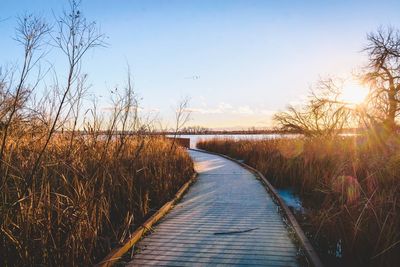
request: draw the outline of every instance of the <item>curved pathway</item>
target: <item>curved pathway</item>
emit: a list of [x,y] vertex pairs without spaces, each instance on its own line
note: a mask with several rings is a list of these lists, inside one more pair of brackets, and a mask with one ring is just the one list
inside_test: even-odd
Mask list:
[[195,169],[199,174],[198,179],[176,207],[159,222],[154,228],[154,232],[147,236],[136,245],[137,251],[128,266],[143,266],[147,265],[160,266],[213,266],[217,265],[242,266],[250,265],[271,266],[298,266],[297,253],[298,249],[291,239],[276,205],[263,186],[250,171],[229,160],[218,156],[196,151],[189,151],[195,163]]

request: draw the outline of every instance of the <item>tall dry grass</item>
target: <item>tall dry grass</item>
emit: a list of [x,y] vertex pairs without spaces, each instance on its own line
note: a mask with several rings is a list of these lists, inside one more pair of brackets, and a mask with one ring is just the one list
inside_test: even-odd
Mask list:
[[[43,18],[28,14],[18,18],[15,39],[21,50],[21,61],[10,67],[0,66],[0,261],[2,266],[88,266],[100,261],[116,244],[121,242],[155,210],[172,197],[184,182],[190,178],[193,172],[193,164],[187,152],[161,137],[151,137],[142,135],[153,127],[139,116],[139,101],[134,89],[129,69],[126,86],[113,89],[109,100],[111,106],[106,110],[98,108],[98,101],[94,93],[89,93],[88,75],[82,72],[84,55],[93,48],[106,46],[105,37],[99,30],[96,23],[88,21],[80,8],[80,1],[71,0],[66,11],[62,12],[53,22],[47,23]],[[60,62],[66,63],[57,69],[49,56],[58,51]]]
[[10,137],[5,152],[7,167],[3,168],[1,174],[4,179],[1,186],[0,213],[1,220],[0,251],[3,266],[23,265],[74,266],[87,266],[96,262],[118,243],[126,239],[131,231],[155,210],[172,197],[179,188],[193,174],[192,162],[184,149],[176,148],[172,151],[170,142],[160,137],[127,137],[122,146],[120,139],[115,138],[108,144],[104,137],[93,138],[93,136],[76,134],[71,146],[70,134],[65,133],[54,136],[42,158],[41,163],[32,183],[24,194],[26,177],[31,174],[32,166],[45,140],[27,136],[16,138]]
[[218,139],[203,141],[198,144],[199,148],[228,155],[232,157],[242,159],[248,164],[259,170],[277,187],[292,187],[301,197],[308,211],[307,218],[302,224],[321,251],[321,255],[327,265],[368,266],[394,266],[400,262],[400,140],[398,136],[387,137],[383,140],[376,134],[369,134],[368,136],[354,137],[274,139],[270,140],[240,140]]

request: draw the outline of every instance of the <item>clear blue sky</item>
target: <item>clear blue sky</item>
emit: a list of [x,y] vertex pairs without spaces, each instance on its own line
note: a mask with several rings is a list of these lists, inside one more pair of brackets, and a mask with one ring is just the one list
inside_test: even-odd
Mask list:
[[[96,20],[108,38],[109,47],[98,49],[85,58],[85,71],[89,73],[92,90],[98,94],[106,96],[109,89],[116,85],[122,85],[125,78],[127,62],[131,65],[137,91],[143,99],[142,104],[146,110],[158,111],[165,124],[171,119],[173,105],[184,96],[190,96],[193,113],[191,124],[217,128],[244,127],[254,126],[261,127],[270,125],[270,117],[273,112],[284,109],[287,104],[297,102],[304,97],[312,84],[321,76],[332,75],[347,76],[362,63],[365,58],[360,52],[365,44],[366,34],[381,25],[400,27],[400,1],[254,1],[250,0],[236,1],[183,0],[179,1],[137,1],[83,0],[82,11],[90,20]],[[25,12],[38,13],[51,18],[52,12],[59,13],[68,2],[60,0],[1,0],[0,26],[1,39],[0,46],[0,65],[20,60],[20,49],[13,40],[16,16]],[[105,101],[101,104],[105,107],[109,104]],[[189,79],[198,75],[200,79]]]

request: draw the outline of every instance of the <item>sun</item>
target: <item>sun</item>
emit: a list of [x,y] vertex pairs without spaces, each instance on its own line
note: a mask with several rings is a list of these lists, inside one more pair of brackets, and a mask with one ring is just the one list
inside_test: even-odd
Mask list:
[[355,81],[353,81],[345,84],[343,87],[340,97],[342,101],[351,105],[359,105],[363,103],[365,101],[368,94],[368,88],[367,88],[363,86],[359,83]]

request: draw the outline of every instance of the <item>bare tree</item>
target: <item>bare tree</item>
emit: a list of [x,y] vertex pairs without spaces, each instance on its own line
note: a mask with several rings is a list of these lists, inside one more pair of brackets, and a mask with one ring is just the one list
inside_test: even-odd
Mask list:
[[173,140],[171,146],[171,150],[173,149],[175,145],[175,141],[178,134],[187,123],[188,122],[190,118],[191,112],[189,109],[189,104],[190,100],[188,97],[184,97],[178,104],[175,110],[175,116],[174,135]]
[[115,102],[116,106],[120,111],[119,121],[118,125],[119,129],[119,141],[120,143],[116,152],[116,157],[118,157],[122,150],[125,144],[125,141],[128,136],[136,135],[140,126],[139,116],[138,112],[139,108],[139,101],[137,96],[134,91],[133,81],[129,65],[128,64],[127,77],[127,81],[123,93],[118,95],[119,100]]
[[0,116],[1,130],[4,130],[8,114],[11,109],[13,101],[13,98],[11,92],[12,83],[14,71],[8,68],[6,68],[0,67]]
[[87,93],[88,87],[86,84],[87,78],[87,74],[83,74],[77,79],[75,94],[71,95],[71,103],[70,112],[68,112],[68,113],[72,112],[73,116],[72,120],[72,124],[70,142],[70,147],[72,148],[76,130],[78,126],[78,120],[80,116],[80,112],[82,107],[82,102],[86,93]]
[[347,105],[349,104],[340,100],[342,84],[340,81],[335,81],[331,78],[326,80],[321,80],[317,83],[317,87],[310,94],[307,104],[303,107],[297,108],[290,105],[286,111],[278,113],[274,116],[274,120],[279,126],[281,130],[303,134],[307,136],[326,135],[331,135],[338,132],[350,124],[353,113],[353,109]]
[[383,123],[386,129],[390,131],[394,131],[396,127],[396,118],[399,116],[400,104],[400,32],[390,27],[385,28],[379,28],[375,33],[371,33],[367,35],[368,44],[364,50],[368,55],[368,64],[364,76],[365,81],[371,85],[370,104],[370,116]]
[[90,136],[90,140],[91,140],[95,143],[97,143],[99,136],[101,133],[104,117],[101,116],[98,111],[98,98],[94,95],[92,95],[93,97],[91,101],[92,105],[92,107],[85,111],[84,117],[82,123],[84,132]]
[[79,9],[80,1],[71,0],[70,3],[70,8],[68,12],[64,11],[57,21],[57,35],[53,37],[56,47],[62,51],[66,57],[68,62],[68,71],[66,85],[62,88],[61,99],[55,114],[53,121],[51,125],[44,145],[33,167],[31,175],[28,184],[30,183],[38,167],[42,157],[55,131],[65,103],[68,95],[72,89],[79,76],[80,72],[82,59],[88,50],[101,46],[105,46],[105,36],[99,32],[95,22],[88,22]]
[[[6,117],[2,129],[2,136],[0,152],[0,166],[7,140],[7,139],[12,122],[18,110],[22,106],[27,95],[31,92],[25,87],[30,73],[44,55],[43,53],[36,56],[36,53],[43,44],[43,40],[50,30],[46,22],[39,17],[36,17],[32,15],[25,15],[25,16],[18,18],[17,34],[15,40],[23,46],[24,51],[23,64],[16,82],[15,89],[12,93],[10,87],[5,93],[3,90],[6,85],[3,78],[1,82],[2,90],[5,94],[1,97],[7,98],[7,100],[11,100],[6,112],[2,116],[2,122],[4,117]],[[9,81],[9,86],[12,86],[12,77]]]

